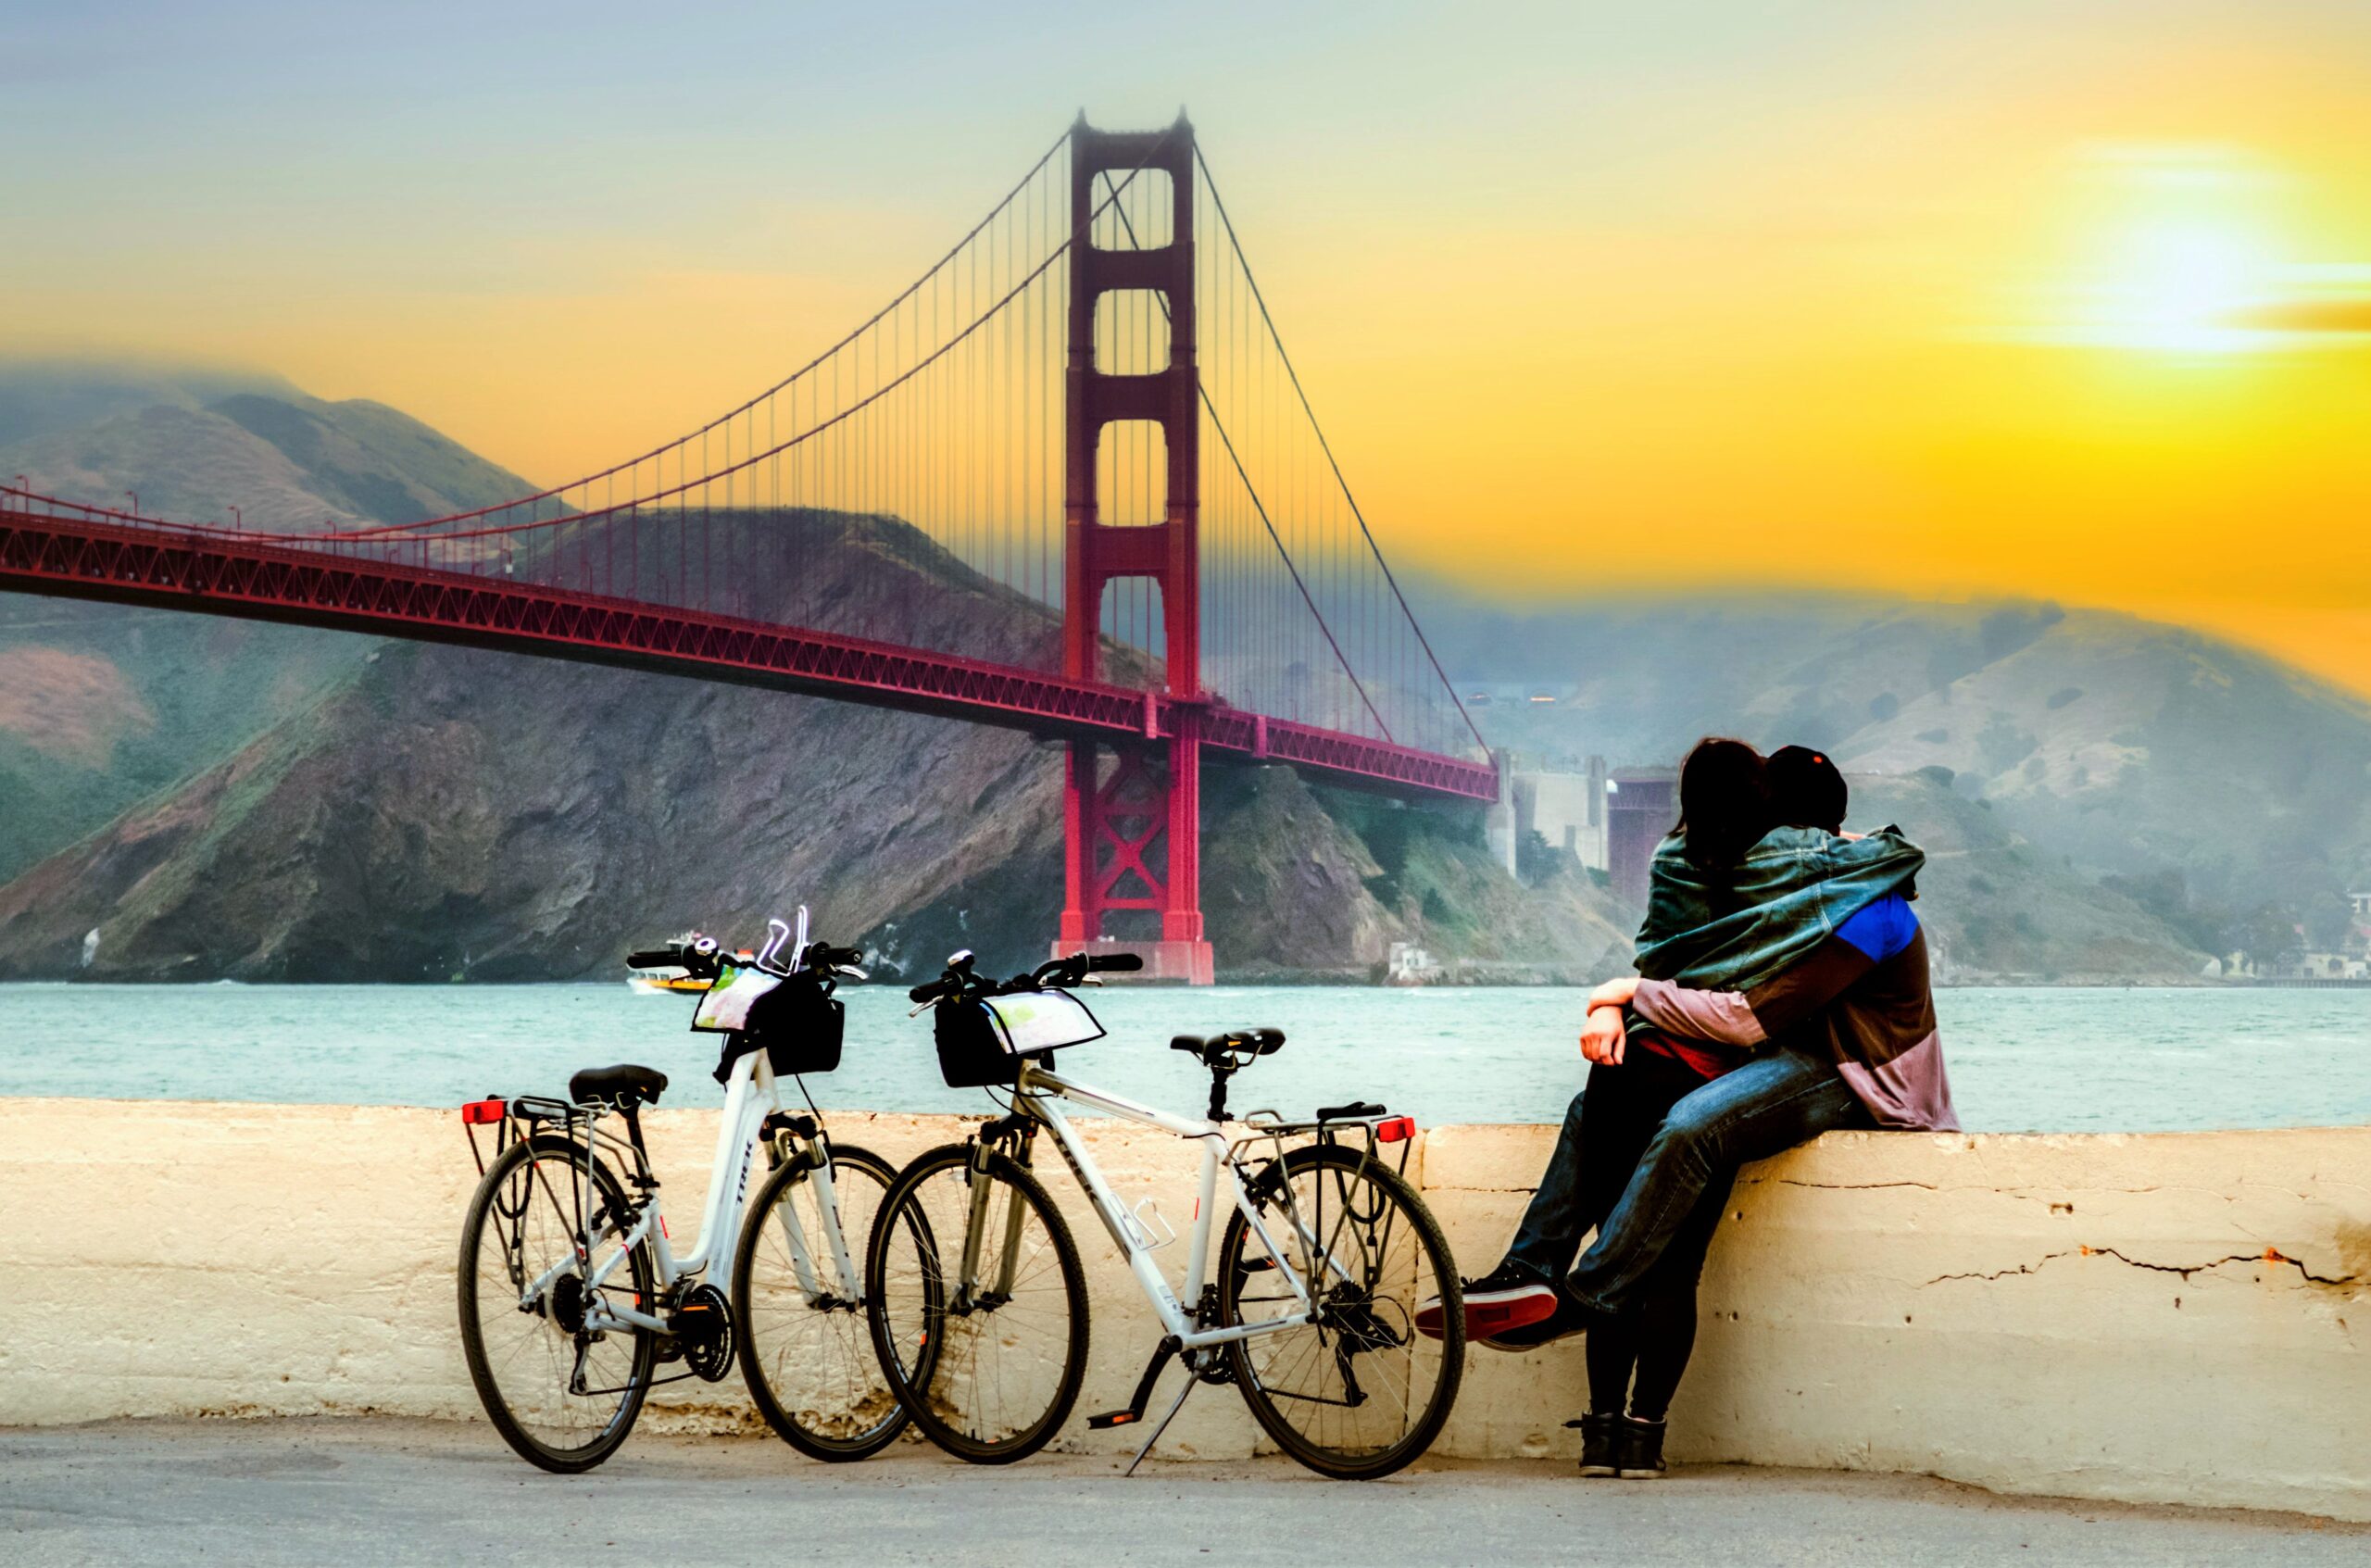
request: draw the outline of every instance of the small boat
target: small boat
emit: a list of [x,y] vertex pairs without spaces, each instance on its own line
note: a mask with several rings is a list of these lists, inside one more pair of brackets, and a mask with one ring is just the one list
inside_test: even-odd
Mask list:
[[[712,985],[709,978],[694,976],[681,965],[663,965],[630,971],[627,979],[629,988],[638,994],[667,995],[705,993]],[[754,956],[746,949],[728,956],[730,961],[746,968],[754,962]]]

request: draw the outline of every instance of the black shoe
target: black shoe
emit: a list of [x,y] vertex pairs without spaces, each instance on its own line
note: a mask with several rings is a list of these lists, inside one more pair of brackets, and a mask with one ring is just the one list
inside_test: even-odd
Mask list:
[[1481,1339],[1479,1343],[1491,1349],[1521,1353],[1565,1338],[1584,1334],[1606,1320],[1604,1315],[1577,1302],[1559,1280],[1553,1293],[1553,1307],[1548,1313],[1524,1323]]
[[[1486,1341],[1492,1336],[1538,1322],[1554,1311],[1561,1294],[1548,1281],[1523,1265],[1508,1260],[1485,1276],[1466,1283],[1462,1294],[1464,1324],[1468,1341]],[[1442,1338],[1446,1314],[1443,1299],[1436,1297],[1421,1303],[1413,1318],[1418,1333],[1434,1339]]]
[[1618,1413],[1591,1411],[1578,1421],[1566,1423],[1568,1427],[1576,1427],[1582,1432],[1582,1451],[1579,1461],[1579,1473],[1584,1478],[1613,1477],[1619,1474],[1619,1427],[1623,1418]]
[[1646,1421],[1625,1414],[1620,1418],[1616,1447],[1616,1474],[1623,1479],[1661,1479],[1666,1472],[1662,1453],[1666,1424],[1662,1420]]

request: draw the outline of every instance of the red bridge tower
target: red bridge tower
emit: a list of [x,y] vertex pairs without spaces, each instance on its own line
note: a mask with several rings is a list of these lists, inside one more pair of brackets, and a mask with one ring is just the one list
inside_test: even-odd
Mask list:
[[[1102,608],[1106,584],[1128,577],[1150,578],[1158,587],[1162,614],[1164,679],[1172,702],[1170,734],[1156,734],[1148,705],[1148,733],[1142,744],[1116,746],[1084,739],[1070,741],[1065,780],[1065,898],[1057,953],[1092,946],[1141,952],[1148,977],[1208,985],[1213,979],[1211,950],[1204,933],[1198,888],[1200,728],[1198,493],[1199,384],[1196,355],[1193,132],[1184,114],[1167,130],[1139,132],[1099,132],[1080,119],[1070,138],[1073,226],[1067,340],[1064,624],[1066,676],[1101,679]],[[1100,517],[1098,457],[1105,425],[1123,420],[1151,421],[1164,433],[1166,503],[1160,522],[1110,525]],[[1114,290],[1152,291],[1162,297],[1170,328],[1168,366],[1145,374],[1110,374],[1097,369],[1096,325],[1100,296]],[[1157,170],[1166,174],[1173,208],[1168,244],[1151,248],[1098,248],[1093,244],[1098,175],[1122,179]],[[1137,910],[1134,931],[1106,931],[1107,916]],[[1148,935],[1150,911],[1158,913],[1159,936]]]

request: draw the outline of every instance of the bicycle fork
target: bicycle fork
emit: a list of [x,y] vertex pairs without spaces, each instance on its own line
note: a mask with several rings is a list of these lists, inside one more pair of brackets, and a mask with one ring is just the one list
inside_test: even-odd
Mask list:
[[[996,1270],[992,1289],[981,1289],[982,1268],[991,1239],[991,1198],[997,1185],[987,1178],[997,1144],[985,1135],[975,1140],[972,1151],[969,1209],[958,1294],[948,1310],[960,1312],[994,1309],[1010,1299],[1018,1270],[1025,1208],[1018,1189],[1008,1192],[1002,1232],[994,1237]],[[1035,1128],[1024,1123],[1018,1130],[1020,1141],[1013,1156],[1017,1164],[1026,1167]]]

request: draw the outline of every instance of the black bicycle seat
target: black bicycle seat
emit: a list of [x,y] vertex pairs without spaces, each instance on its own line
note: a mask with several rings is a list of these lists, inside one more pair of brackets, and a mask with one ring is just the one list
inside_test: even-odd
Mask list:
[[1171,1049],[1192,1052],[1207,1063],[1227,1056],[1256,1056],[1273,1054],[1286,1042],[1285,1031],[1274,1027],[1258,1026],[1205,1036],[1180,1035],[1172,1037]]
[[666,1074],[649,1067],[623,1063],[603,1068],[580,1071],[571,1077],[569,1087],[570,1098],[575,1104],[602,1103],[624,1111],[643,1103],[656,1104],[668,1083]]

